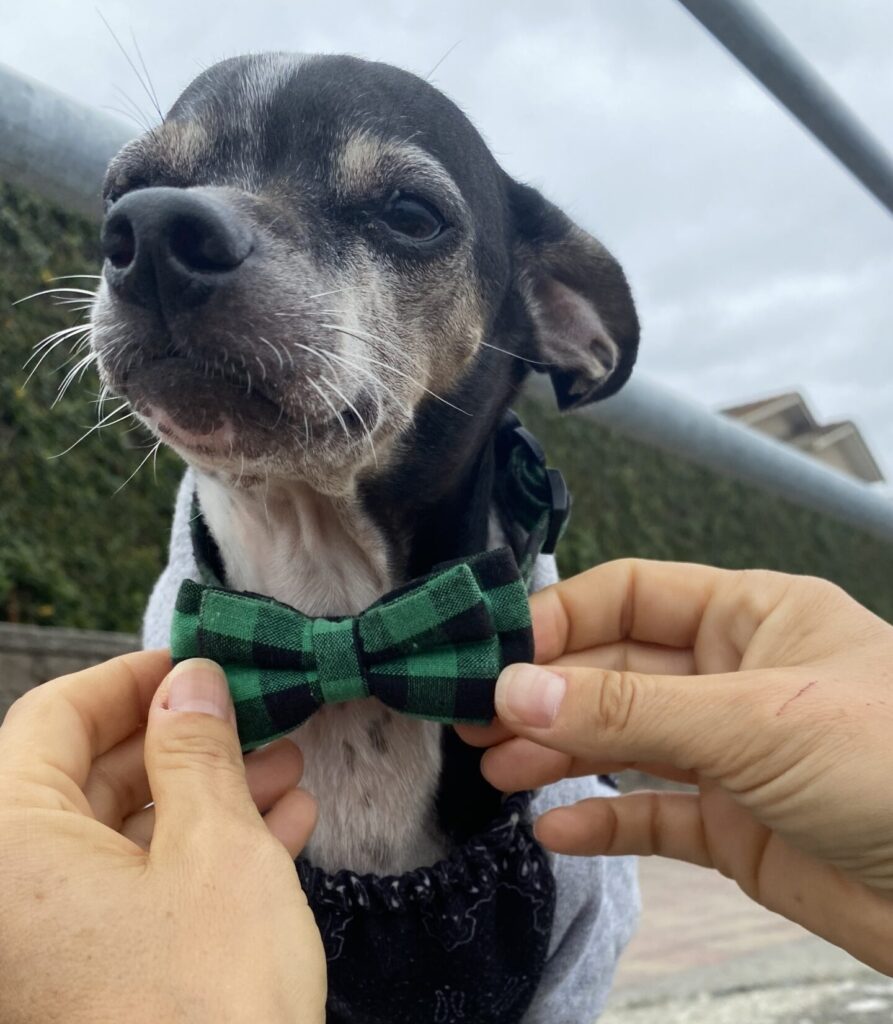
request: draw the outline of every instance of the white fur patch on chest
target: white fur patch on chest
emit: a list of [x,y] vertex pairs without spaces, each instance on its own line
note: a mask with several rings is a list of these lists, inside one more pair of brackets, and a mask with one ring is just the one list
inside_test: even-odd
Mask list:
[[207,477],[198,476],[198,491],[203,513],[222,554],[231,588],[265,594],[295,607],[311,616],[357,614],[389,589],[392,584],[382,535],[357,507],[320,495],[302,483],[236,492]]
[[[345,868],[361,873],[391,874],[434,862],[446,852],[446,844],[437,827],[434,804],[441,768],[441,726],[399,716],[374,699],[322,708],[292,736],[305,756],[303,784],[319,801],[319,823],[305,852],[310,861],[330,873]],[[202,510],[223,558],[231,588],[262,593],[315,616],[357,614],[393,587],[383,537],[357,506],[320,496],[302,484],[238,492],[200,475],[198,489]]]

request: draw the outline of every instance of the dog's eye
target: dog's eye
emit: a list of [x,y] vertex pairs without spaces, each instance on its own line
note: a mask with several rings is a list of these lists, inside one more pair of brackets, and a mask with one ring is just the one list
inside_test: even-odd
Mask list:
[[442,233],[446,225],[443,217],[435,207],[424,200],[398,191],[393,194],[380,214],[380,218],[392,232],[418,242],[431,241]]

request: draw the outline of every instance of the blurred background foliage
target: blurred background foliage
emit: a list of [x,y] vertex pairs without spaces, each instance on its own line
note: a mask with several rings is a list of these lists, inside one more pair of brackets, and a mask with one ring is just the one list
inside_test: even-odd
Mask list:
[[[164,564],[173,499],[182,464],[165,449],[128,480],[151,449],[147,432],[123,422],[89,434],[69,452],[55,459],[96,422],[97,379],[91,368],[54,409],[50,407],[69,363],[70,346],[63,343],[45,361],[26,387],[24,365],[37,342],[59,329],[76,323],[79,315],[43,296],[13,307],[14,300],[52,286],[91,288],[91,280],[54,281],[65,275],[97,273],[97,228],[7,185],[0,184],[0,620],[108,630],[136,631],[152,583]],[[526,424],[541,438],[552,463],[563,469],[574,493],[574,515],[558,557],[565,575],[608,559],[625,556],[700,561],[731,567],[761,567],[823,576],[838,583],[885,618],[893,620],[893,547],[842,524],[643,446],[581,418],[561,417],[529,398],[519,407]]]
[[116,494],[149,451],[146,431],[128,432],[129,422],[93,432],[64,456],[53,458],[77,441],[97,420],[98,381],[92,368],[55,408],[50,408],[68,366],[55,371],[70,358],[71,344],[59,344],[25,386],[28,370],[22,370],[36,343],[58,329],[77,323],[80,316],[44,295],[12,307],[16,299],[53,286],[92,288],[90,279],[52,280],[65,275],[98,273],[97,229],[94,225],[65,214],[14,188],[0,183],[0,619],[106,630],[136,630],[149,589],[165,557],[173,492],[180,474],[179,459],[161,450],[154,467],[150,461]]
[[528,399],[519,406],[519,414],[544,445],[552,464],[562,468],[574,497],[570,524],[557,554],[562,574],[567,575],[608,559],[629,557],[701,562],[729,568],[762,568],[819,576],[832,580],[889,621],[893,621],[893,546],[845,524],[728,478],[717,476],[679,457],[662,453],[577,417],[556,415],[539,403]]

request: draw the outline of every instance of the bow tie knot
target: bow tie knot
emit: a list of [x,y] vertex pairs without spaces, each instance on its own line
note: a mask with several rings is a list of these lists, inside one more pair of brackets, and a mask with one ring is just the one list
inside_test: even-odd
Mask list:
[[231,685],[242,746],[248,750],[296,728],[322,705],[373,696],[394,709],[412,716],[440,722],[489,722],[494,715],[493,692],[496,678],[504,665],[533,657],[527,593],[510,549],[502,548],[440,569],[393,592],[354,618],[312,618],[270,598],[184,581],[178,596],[172,633],[173,660],[199,656],[220,662]]

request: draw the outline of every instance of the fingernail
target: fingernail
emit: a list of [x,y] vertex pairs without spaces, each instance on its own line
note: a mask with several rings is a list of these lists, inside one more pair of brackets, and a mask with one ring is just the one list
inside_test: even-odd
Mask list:
[[499,677],[496,690],[496,703],[501,718],[508,723],[514,721],[529,726],[542,728],[552,726],[566,692],[566,682],[563,677],[534,665],[519,664],[508,667]]
[[226,678],[221,668],[214,662],[204,659],[190,659],[176,665],[168,677],[168,687],[167,706],[170,711],[203,713],[222,719],[230,718],[231,711],[231,701]]

